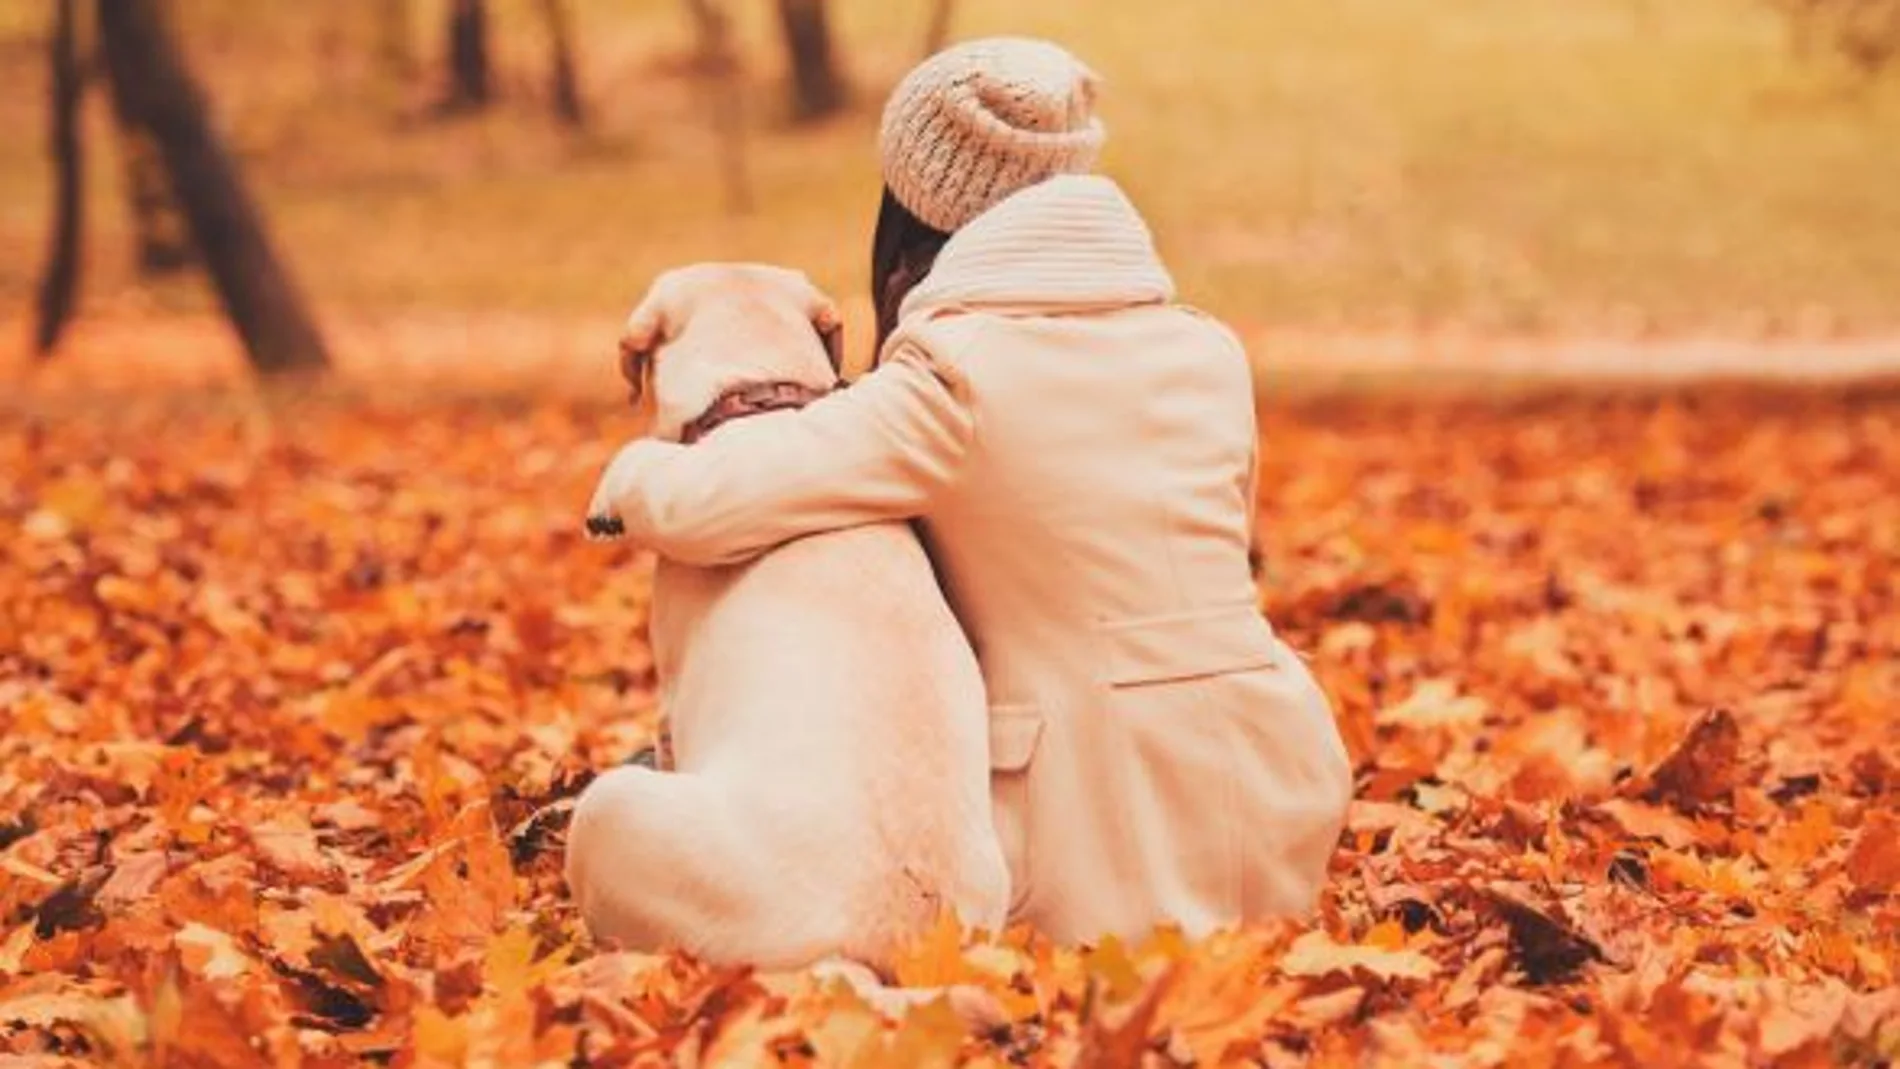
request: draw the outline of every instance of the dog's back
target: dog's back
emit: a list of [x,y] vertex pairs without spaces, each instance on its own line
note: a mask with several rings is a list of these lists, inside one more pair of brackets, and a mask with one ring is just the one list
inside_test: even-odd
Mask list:
[[[966,923],[997,929],[1007,912],[1007,871],[990,820],[985,696],[974,656],[944,601],[916,535],[903,523],[850,528],[793,541],[744,566],[704,569],[663,561],[656,579],[652,628],[665,714],[671,718],[678,776],[626,772],[641,783],[639,803],[658,824],[640,819],[638,837],[620,848],[648,870],[704,870],[666,890],[648,882],[637,893],[607,893],[599,910],[576,888],[595,930],[621,928],[636,942],[679,942],[706,956],[789,966],[833,953],[880,964],[894,947],[925,928],[942,908],[955,908]],[[696,912],[672,901],[654,909],[639,903],[678,895],[709,901],[713,908]],[[698,803],[665,797],[669,777],[689,783]],[[665,812],[673,804],[713,805],[717,812],[685,818]],[[659,825],[696,827],[695,841],[669,835]],[[708,880],[724,883],[717,896],[706,893]]]
[[[589,928],[605,939],[641,948],[677,945],[709,958],[781,968],[839,955],[875,964],[950,907],[967,923],[997,929],[1007,913],[1008,875],[991,819],[986,704],[977,665],[911,528],[895,523],[842,530],[794,540],[741,567],[701,569],[663,560],[657,575],[651,629],[660,674],[663,712],[672,720],[677,773],[629,767],[607,772],[581,794],[569,832],[568,879]],[[799,273],[764,265],[706,264],[670,272],[655,282],[631,315],[621,341],[622,368],[636,396],[654,399],[653,435],[676,442],[711,432],[704,423],[734,386],[753,384],[821,394],[836,384],[841,320],[834,304]],[[609,518],[590,510],[590,526],[600,530]]]

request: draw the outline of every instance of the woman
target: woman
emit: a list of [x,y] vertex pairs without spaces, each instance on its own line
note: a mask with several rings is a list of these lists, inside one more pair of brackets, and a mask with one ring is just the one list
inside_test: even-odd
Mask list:
[[1305,668],[1259,615],[1249,565],[1256,431],[1248,364],[1231,332],[1179,304],[1145,225],[1113,181],[1089,174],[1104,135],[1093,113],[1096,77],[1066,51],[1043,41],[995,39],[961,45],[927,60],[898,87],[885,112],[880,142],[886,191],[872,266],[882,360],[862,380],[799,411],[766,415],[775,432],[711,436],[689,447],[642,440],[609,465],[591,513],[618,516],[630,536],[667,556],[703,564],[740,562],[802,534],[894,518],[920,518],[950,601],[980,658],[991,705],[992,797],[1013,883],[1012,916],[1067,942],[1139,937],[1168,922],[1194,935],[1253,918],[1306,911],[1314,902],[1351,793],[1350,768],[1326,700]]

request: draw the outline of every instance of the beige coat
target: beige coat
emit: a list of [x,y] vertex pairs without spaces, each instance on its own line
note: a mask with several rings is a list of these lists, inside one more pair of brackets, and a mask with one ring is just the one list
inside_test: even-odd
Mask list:
[[[1232,334],[1210,319],[1176,304],[1145,225],[1110,180],[1064,176],[1014,195],[958,232],[908,301],[878,371],[803,410],[736,421],[692,447],[656,447],[618,508],[630,536],[668,556],[698,563],[733,562],[811,532],[899,517],[922,517],[945,590],[980,659],[990,704],[992,788],[1013,885],[1012,914],[1067,942],[1137,936],[1170,921],[1195,934],[1251,918],[1303,912],[1313,905],[1351,794],[1350,767],[1325,699],[1302,664],[1261,618],[1247,564],[1256,432],[1248,363]],[[864,635],[861,656],[880,657],[877,634]]]

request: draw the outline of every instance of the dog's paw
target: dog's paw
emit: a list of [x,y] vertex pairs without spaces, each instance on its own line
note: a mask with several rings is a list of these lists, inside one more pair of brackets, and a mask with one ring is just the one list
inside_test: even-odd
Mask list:
[[625,536],[625,525],[620,517],[602,514],[588,516],[585,521],[586,534],[590,541],[608,541]]
[[644,470],[656,461],[655,451],[664,452],[666,445],[650,439],[638,439],[623,446],[607,465],[600,476],[584,512],[586,533],[591,540],[604,540],[625,537],[628,532],[622,516],[625,501],[642,484]]

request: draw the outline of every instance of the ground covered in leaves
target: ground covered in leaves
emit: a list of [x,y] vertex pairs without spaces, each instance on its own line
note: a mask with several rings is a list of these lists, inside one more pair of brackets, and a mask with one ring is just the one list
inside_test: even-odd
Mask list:
[[1058,951],[1018,931],[983,940],[943,929],[906,959],[905,981],[980,983],[997,993],[1011,1021],[991,1034],[965,1035],[941,1006],[886,1025],[840,990],[671,958],[597,952],[577,925],[559,877],[564,805],[596,769],[640,751],[653,737],[643,559],[581,539],[579,508],[625,417],[567,401],[94,402],[0,417],[0,1065],[952,1065],[1876,1065],[1900,1053],[1900,839],[1895,705],[1900,698],[1900,396],[1697,396],[1497,402],[1315,401],[1265,412],[1266,610],[1329,684],[1360,769],[1360,794],[1316,919],[1203,941]]

